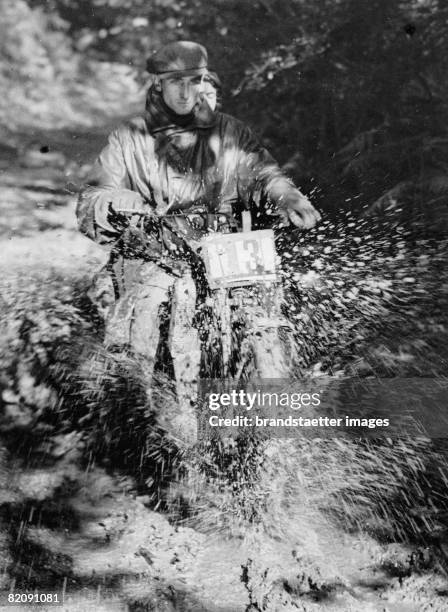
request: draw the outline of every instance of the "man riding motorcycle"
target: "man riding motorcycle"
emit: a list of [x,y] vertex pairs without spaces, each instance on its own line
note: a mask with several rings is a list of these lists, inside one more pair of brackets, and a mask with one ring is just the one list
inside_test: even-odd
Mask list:
[[[77,210],[80,230],[98,243],[114,245],[124,228],[117,220],[123,214],[134,220],[142,213],[163,217],[183,214],[201,205],[208,212],[234,217],[238,208],[250,209],[269,220],[273,215],[280,216],[283,221],[305,229],[313,227],[320,217],[307,198],[284,176],[271,156],[258,142],[248,127],[233,117],[213,110],[202,95],[209,72],[207,50],[195,42],[181,41],[164,46],[149,58],[147,68],[154,77],[154,82],[148,90],[145,114],[128,122],[112,132],[93,169],[92,178],[80,195]],[[115,253],[109,268],[114,281],[116,301],[106,326],[106,343],[128,347],[154,364],[160,335],[160,307],[167,301],[176,278],[155,264],[138,258],[127,258]],[[188,319],[178,323],[177,338],[171,338],[171,352],[177,378],[193,380],[198,376],[199,344],[196,331]],[[194,300],[192,284],[185,283],[185,294]]]

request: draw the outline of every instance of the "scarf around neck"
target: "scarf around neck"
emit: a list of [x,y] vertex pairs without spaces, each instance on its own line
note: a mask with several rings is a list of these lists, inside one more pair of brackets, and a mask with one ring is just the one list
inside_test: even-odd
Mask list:
[[205,99],[197,103],[191,112],[186,115],[180,115],[176,113],[165,103],[162,93],[151,86],[148,91],[146,100],[145,119],[149,130],[152,135],[162,131],[172,130],[180,132],[201,129],[207,129],[213,127],[216,123],[216,113],[212,111]]
[[146,103],[145,120],[149,131],[155,140],[155,150],[161,162],[165,162],[176,171],[185,174],[194,174],[206,181],[206,176],[215,164],[217,158],[209,145],[209,138],[211,130],[217,123],[217,114],[213,111],[205,100],[198,102],[191,113],[184,115],[179,115],[169,108],[163,99],[162,93],[151,86],[148,92]]

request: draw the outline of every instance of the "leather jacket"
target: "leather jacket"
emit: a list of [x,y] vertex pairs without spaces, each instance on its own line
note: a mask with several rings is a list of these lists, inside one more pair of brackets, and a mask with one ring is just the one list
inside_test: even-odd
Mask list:
[[268,152],[261,146],[248,127],[229,115],[212,111],[204,100],[182,126],[176,123],[167,111],[160,93],[150,88],[145,114],[122,125],[112,132],[93,169],[87,185],[80,194],[77,211],[80,230],[93,240],[103,244],[115,242],[119,231],[108,222],[107,210],[117,190],[129,190],[139,193],[148,207],[152,207],[159,215],[169,215],[202,204],[210,212],[234,214],[236,207],[248,208],[255,207],[262,213],[275,214],[276,207],[281,207],[284,198],[294,192],[300,197],[300,193],[284,175]]

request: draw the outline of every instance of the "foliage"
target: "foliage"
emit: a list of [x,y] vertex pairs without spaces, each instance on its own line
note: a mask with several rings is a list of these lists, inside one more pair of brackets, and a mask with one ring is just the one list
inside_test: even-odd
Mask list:
[[60,276],[40,274],[33,278],[23,279],[12,277],[3,282],[1,295],[2,317],[0,322],[2,339],[0,347],[0,388],[3,393],[4,407],[6,413],[13,408],[11,420],[14,424],[16,408],[21,415],[20,421],[23,426],[34,426],[39,418],[43,416],[51,421],[57,419],[64,420],[61,411],[63,393],[80,356],[79,338],[83,337],[83,344],[95,337],[95,319],[82,309],[83,301],[85,306],[85,282],[81,279],[73,286]]
[[443,50],[447,45],[446,21],[448,9],[441,0],[328,0],[283,2],[279,0],[159,0],[153,2],[118,0],[29,0],[30,6],[51,16],[61,31],[61,23],[75,49],[97,59],[132,64],[143,74],[146,56],[163,42],[183,38],[195,39],[208,47],[211,65],[224,77],[224,109],[252,124],[282,163],[286,162],[293,177],[326,210],[369,207],[373,213],[401,203],[418,212],[430,209],[431,222],[447,217],[447,87],[445,77],[448,60]]
[[[58,274],[37,274],[25,280],[13,277],[3,283],[0,298],[2,313],[0,324],[0,433],[9,435],[8,445],[17,453],[24,452],[27,457],[31,449],[41,449],[43,440],[59,447],[65,438],[82,450],[84,460],[112,463],[147,482],[148,489],[158,491],[169,474],[170,464],[173,460],[175,445],[167,439],[166,433],[148,406],[147,390],[153,369],[130,355],[106,350],[102,345],[102,321],[86,293],[89,281],[84,277],[72,277],[69,281]],[[168,393],[166,384],[163,389],[164,413],[174,401]]]
[[272,127],[272,114],[265,128],[275,145],[294,142],[300,147],[304,163],[296,171],[296,177],[308,176],[310,186],[317,183],[324,191],[325,201],[340,209],[342,199],[359,209],[359,202],[381,208],[385,196],[389,203],[403,202],[424,208],[437,206],[433,219],[446,214],[447,193],[446,168],[447,141],[446,136],[446,85],[441,76],[446,69],[446,56],[439,51],[447,35],[442,31],[447,9],[438,9],[438,3],[420,3],[379,0],[370,3],[346,0],[341,2],[304,4],[303,32],[293,42],[265,52],[255,68],[248,70],[243,84],[256,92],[248,96],[255,113],[260,97],[277,111],[276,126]]
[[83,57],[73,46],[69,31],[69,24],[56,12],[46,12],[40,7],[31,8],[25,0],[2,0],[0,8],[0,84],[3,94],[0,100],[0,126],[9,130],[40,128],[54,128],[78,124],[91,125],[101,116],[124,114],[138,95],[138,88],[133,71],[125,66]]

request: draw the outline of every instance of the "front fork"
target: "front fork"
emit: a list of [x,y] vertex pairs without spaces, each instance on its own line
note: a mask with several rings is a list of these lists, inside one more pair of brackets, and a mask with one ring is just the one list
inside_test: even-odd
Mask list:
[[220,330],[223,361],[223,375],[237,380],[250,375],[259,378],[283,378],[289,376],[290,360],[280,336],[280,329],[290,328],[290,324],[282,314],[281,307],[283,300],[283,291],[280,283],[260,283],[249,286],[230,289],[219,289],[215,291],[216,312]]
[[207,317],[198,317],[195,282],[189,274],[175,281],[172,294],[169,342],[175,373],[178,413],[173,420],[177,436],[185,441],[194,441],[196,434],[195,409],[202,356],[202,374],[207,378],[231,378],[236,382],[249,379],[288,378],[290,370],[290,354],[280,336],[280,331],[291,326],[282,314],[283,290],[279,283],[260,283],[245,287],[217,289],[213,291],[205,308],[208,313]]

